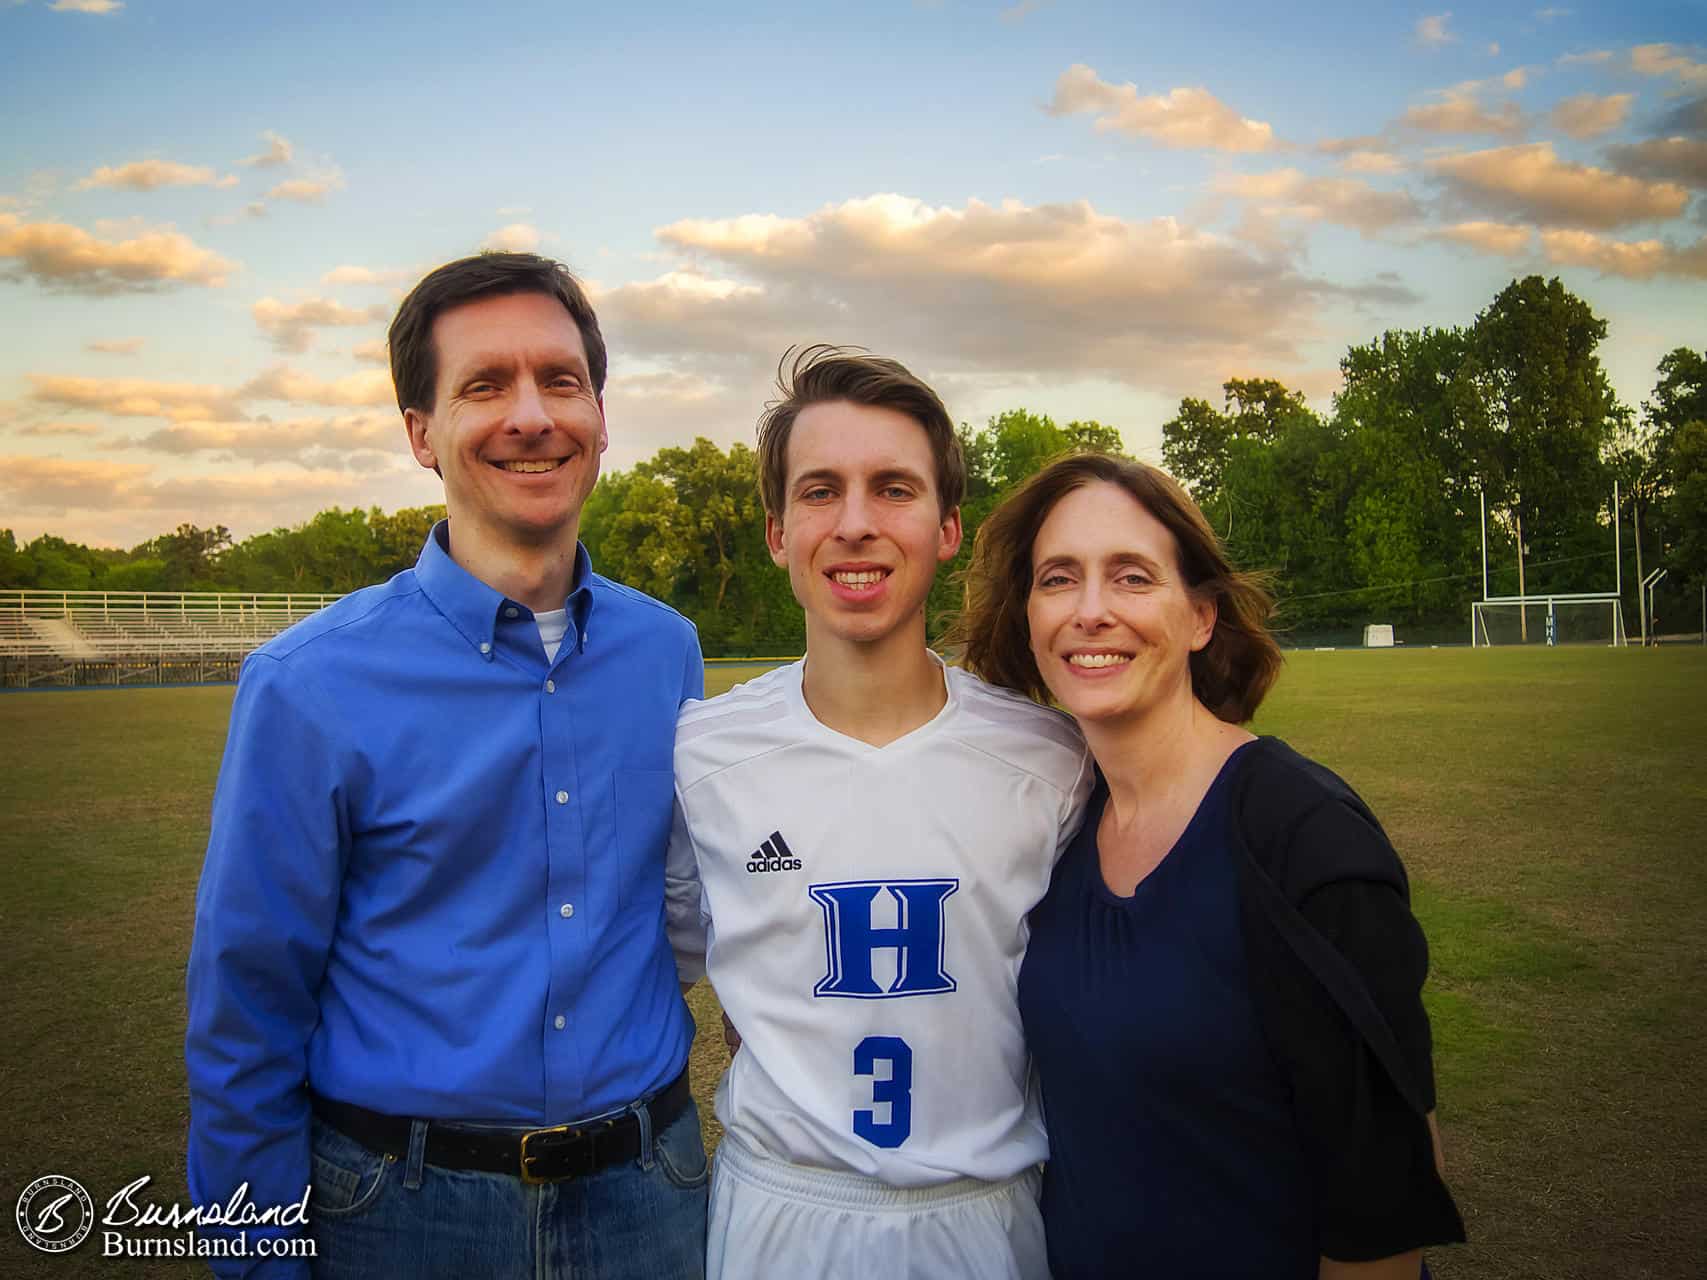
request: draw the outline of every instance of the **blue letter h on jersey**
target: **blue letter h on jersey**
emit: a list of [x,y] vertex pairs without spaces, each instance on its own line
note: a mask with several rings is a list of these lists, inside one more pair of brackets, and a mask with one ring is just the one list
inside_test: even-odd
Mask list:
[[[951,992],[957,989],[956,981],[944,971],[945,931],[945,899],[958,889],[958,879],[867,881],[810,886],[809,893],[823,908],[826,930],[828,974],[814,986],[814,996],[878,999]],[[897,952],[897,975],[887,989],[880,986],[873,975],[872,952],[889,947]],[[878,927],[873,924],[873,904],[885,890],[895,901],[898,923],[897,927]]]

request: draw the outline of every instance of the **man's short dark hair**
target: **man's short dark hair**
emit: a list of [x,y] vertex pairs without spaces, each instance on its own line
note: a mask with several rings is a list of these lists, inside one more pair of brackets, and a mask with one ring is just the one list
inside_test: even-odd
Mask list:
[[400,411],[433,409],[438,366],[432,330],[437,316],[446,310],[484,298],[535,292],[559,300],[579,328],[595,393],[602,395],[607,369],[607,353],[595,313],[580,284],[563,264],[534,254],[514,252],[485,252],[442,265],[423,278],[402,302],[387,334],[392,377]]
[[788,443],[797,415],[810,405],[840,401],[895,410],[915,419],[927,436],[933,457],[937,500],[944,516],[956,509],[963,498],[966,478],[964,458],[952,420],[935,391],[897,361],[854,348],[817,344],[785,352],[779,365],[777,387],[781,398],[768,406],[757,426],[761,497],[767,513],[780,517],[786,505]]

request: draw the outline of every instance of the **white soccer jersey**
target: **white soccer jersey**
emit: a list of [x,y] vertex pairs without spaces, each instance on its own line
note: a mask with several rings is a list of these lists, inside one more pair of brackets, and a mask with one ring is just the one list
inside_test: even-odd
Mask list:
[[1048,1155],[1016,1004],[1017,977],[1028,937],[1027,914],[1047,889],[1054,863],[1080,822],[1093,768],[1081,735],[1067,717],[946,667],[947,703],[933,720],[881,749],[835,732],[814,718],[802,695],[803,664],[797,662],[680,712],[675,751],[677,812],[671,852],[674,941],[691,953],[694,943],[683,915],[689,852],[697,859],[707,969],[744,1044],[718,1089],[716,1109],[724,1128],[761,1154],[800,1164],[856,1172],[897,1187],[925,1186],[961,1177],[1005,1179]]

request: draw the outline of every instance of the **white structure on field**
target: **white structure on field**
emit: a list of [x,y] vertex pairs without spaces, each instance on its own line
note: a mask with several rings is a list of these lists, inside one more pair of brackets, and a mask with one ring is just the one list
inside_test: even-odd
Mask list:
[[1629,644],[1622,613],[1620,528],[1617,516],[1619,499],[1615,481],[1612,504],[1614,543],[1615,585],[1612,591],[1494,597],[1488,594],[1487,529],[1485,497],[1481,509],[1483,599],[1471,604],[1471,642],[1473,647],[1541,643],[1548,645],[1584,643],[1624,646]]

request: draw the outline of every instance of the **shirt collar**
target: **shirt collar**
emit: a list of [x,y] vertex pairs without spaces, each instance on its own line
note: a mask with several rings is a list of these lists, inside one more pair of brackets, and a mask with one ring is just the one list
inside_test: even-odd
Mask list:
[[[468,572],[454,561],[449,552],[448,520],[441,520],[432,527],[417,562],[415,573],[424,594],[468,642],[483,654],[491,653],[500,609],[508,602],[502,594]],[[592,586],[595,580],[586,546],[577,542],[572,591],[564,603],[574,624],[574,634],[582,644],[593,605]]]

